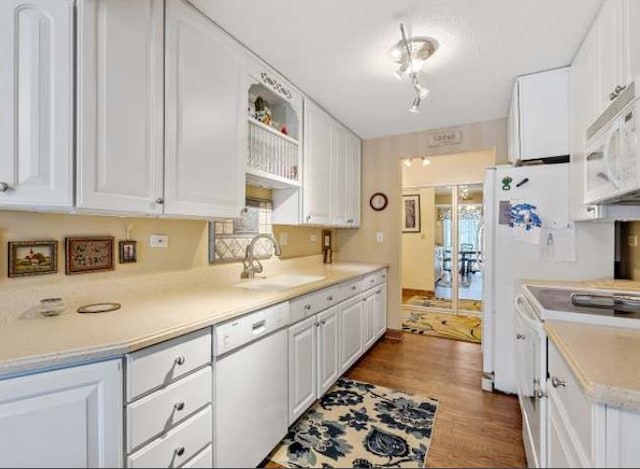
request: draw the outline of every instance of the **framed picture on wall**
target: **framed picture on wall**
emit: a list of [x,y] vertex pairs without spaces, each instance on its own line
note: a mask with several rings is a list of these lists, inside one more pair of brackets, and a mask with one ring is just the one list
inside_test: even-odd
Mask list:
[[14,241],[8,243],[8,277],[22,277],[26,276],[57,273],[57,241]]
[[420,207],[420,194],[415,194],[411,195],[402,195],[402,214],[403,226],[402,233],[419,233],[421,230]]

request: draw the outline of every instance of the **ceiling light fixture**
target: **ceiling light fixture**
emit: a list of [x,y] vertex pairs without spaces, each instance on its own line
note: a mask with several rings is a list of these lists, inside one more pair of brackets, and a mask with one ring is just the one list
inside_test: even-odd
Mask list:
[[422,166],[428,166],[431,164],[431,160],[424,156],[422,157],[410,157],[402,158],[402,164],[406,167],[411,167],[413,163],[413,160],[418,160],[421,162]]
[[404,75],[408,75],[412,82],[413,87],[417,95],[410,106],[409,111],[418,113],[421,102],[429,95],[430,90],[424,87],[419,83],[418,74],[422,68],[426,60],[434,54],[438,48],[438,44],[436,40],[426,37],[407,38],[403,24],[400,24],[402,39],[390,49],[389,54],[392,60],[400,65],[394,73],[395,77],[401,80]]
[[421,160],[422,160],[422,164],[423,166],[427,166],[431,164],[431,161],[427,158],[426,157],[422,157]]
[[405,159],[404,158],[403,163],[405,167],[410,167],[412,166],[412,162],[411,159]]

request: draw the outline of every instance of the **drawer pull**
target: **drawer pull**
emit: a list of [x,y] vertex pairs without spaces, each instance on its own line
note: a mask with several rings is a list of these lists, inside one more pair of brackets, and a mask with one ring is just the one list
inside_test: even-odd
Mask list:
[[516,335],[516,339],[519,340],[525,340],[526,338],[525,334],[517,333]]
[[177,402],[174,406],[174,407],[177,411],[181,411],[183,410],[185,406],[184,402]]
[[312,306],[310,305],[312,304],[306,304],[304,307],[304,308],[306,311],[310,311]]
[[182,446],[175,449],[175,454],[178,456],[183,456],[185,452],[185,448]]
[[334,297],[332,296],[330,296],[328,297],[327,298],[328,301],[333,301],[334,299]]
[[175,360],[175,364],[179,366],[183,365],[185,362],[186,361],[184,356],[178,356]]
[[378,290],[377,289],[376,294],[381,294],[382,292],[382,290]]
[[323,320],[319,322],[323,325],[326,325],[326,320]]
[[350,288],[355,291],[357,288],[357,287],[358,286],[354,285]]
[[555,388],[562,387],[566,387],[566,382],[554,376],[551,380],[552,386]]

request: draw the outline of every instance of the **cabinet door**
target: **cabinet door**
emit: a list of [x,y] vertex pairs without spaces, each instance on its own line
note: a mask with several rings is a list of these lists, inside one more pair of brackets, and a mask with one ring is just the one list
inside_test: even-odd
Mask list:
[[575,439],[570,428],[566,425],[564,420],[566,417],[558,406],[558,402],[552,389],[549,393],[549,411],[547,417],[548,424],[547,449],[547,467],[551,468],[588,467],[592,466],[582,460],[574,444]]
[[317,376],[317,323],[315,315],[289,328],[289,424],[293,423],[316,399],[317,384],[316,380]]
[[626,68],[624,57],[625,45],[623,27],[623,0],[606,0],[596,20],[595,26],[597,30],[598,44],[598,60],[599,80],[598,113],[603,112],[611,102],[611,93],[615,93],[616,86],[626,86],[626,73],[622,70]]
[[[640,73],[640,30],[637,26],[640,22],[640,2],[633,0],[624,0],[623,11],[623,30],[625,33],[625,47],[623,60],[623,64],[626,64],[626,83],[630,83],[636,79]],[[636,83],[636,86],[640,86],[640,83]]]
[[331,219],[331,224],[335,226],[346,226],[349,215],[348,197],[349,187],[351,182],[350,168],[351,170],[350,157],[350,143],[348,131],[335,122],[331,129],[331,178],[330,176],[331,184],[330,197],[332,201]]
[[364,300],[360,295],[342,303],[340,307],[340,366],[341,374],[347,371],[350,366],[353,365],[363,352]]
[[312,224],[330,225],[332,221],[332,205],[333,201],[332,186],[332,125],[333,119],[329,116],[310,100],[306,100],[304,116],[304,150],[303,205],[303,223]]
[[163,69],[164,51],[163,40],[164,5],[162,0],[86,0],[79,3],[78,22],[78,117],[77,206],[90,209],[140,213],[161,213],[163,192]]
[[366,351],[373,343],[375,339],[376,325],[377,320],[376,316],[375,291],[371,290],[366,293],[364,300],[364,303],[363,317],[364,321],[363,327],[364,331],[364,350]]
[[165,214],[206,217],[238,217],[244,204],[247,119],[246,113],[247,95],[244,50],[206,17],[184,0],[168,0],[166,4],[165,120],[166,124],[165,149]]
[[0,149],[0,206],[69,207],[73,204],[73,32],[74,0],[2,0],[0,4]]
[[518,78],[520,158],[525,159],[551,157],[569,154],[569,90],[568,83],[569,67],[560,69],[531,74]]
[[320,397],[333,385],[340,375],[339,346],[339,333],[338,306],[327,309],[318,315],[318,321],[320,325],[318,329],[318,388],[317,397]]
[[348,141],[348,155],[346,191],[347,207],[346,227],[359,227],[360,223],[361,189],[361,142],[359,138],[349,132]]
[[376,339],[381,337],[385,334],[387,326],[386,323],[386,285],[383,285],[377,288],[375,298],[375,316],[376,320],[375,325],[375,335]]
[[590,34],[585,40],[577,54],[571,67],[569,78],[570,105],[569,114],[570,156],[571,160],[570,167],[570,214],[572,219],[576,221],[592,219],[596,214],[596,210],[585,204],[585,153],[586,131],[592,120],[594,112],[594,103],[596,79],[593,73],[594,67],[595,34]]
[[0,467],[123,467],[122,415],[123,403],[122,372],[121,359],[42,373],[0,381]]

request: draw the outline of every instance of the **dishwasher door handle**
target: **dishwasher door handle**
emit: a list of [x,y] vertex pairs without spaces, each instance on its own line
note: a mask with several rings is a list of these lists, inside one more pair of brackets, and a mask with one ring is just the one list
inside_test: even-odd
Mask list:
[[252,334],[257,335],[259,335],[265,332],[266,328],[265,323],[266,325],[266,320],[262,320],[252,324]]

